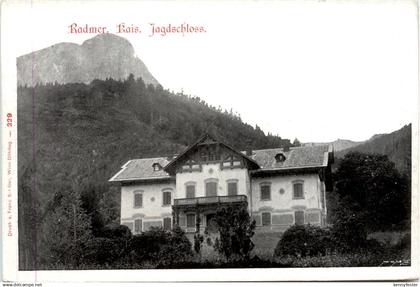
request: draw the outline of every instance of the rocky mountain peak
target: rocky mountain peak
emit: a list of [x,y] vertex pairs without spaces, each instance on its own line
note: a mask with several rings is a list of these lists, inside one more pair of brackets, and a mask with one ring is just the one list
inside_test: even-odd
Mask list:
[[87,83],[95,79],[104,79],[108,78],[121,79],[126,79],[131,72],[136,77],[141,77],[146,84],[152,84],[156,86],[159,84],[142,61],[135,54],[134,48],[128,40],[122,37],[108,33],[104,33],[87,40],[81,45],[73,43],[59,43],[44,49],[40,50],[21,56],[17,58],[17,65],[18,85],[24,85],[33,86],[38,83],[52,83],[56,82],[61,84],[78,82]]

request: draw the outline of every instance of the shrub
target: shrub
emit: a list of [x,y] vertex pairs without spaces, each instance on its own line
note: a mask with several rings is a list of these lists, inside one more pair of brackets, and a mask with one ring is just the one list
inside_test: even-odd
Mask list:
[[303,257],[299,258],[289,255],[279,258],[274,261],[282,265],[293,267],[358,267],[379,266],[382,262],[382,256],[368,252],[363,253],[345,254],[334,253],[326,255],[321,255],[309,257]]
[[399,240],[395,246],[396,249],[405,250],[410,250],[411,248],[411,234],[412,233],[408,232]]
[[186,260],[190,259],[193,256],[191,243],[186,236],[184,231],[178,227],[177,227],[170,231],[165,231],[161,228],[151,228],[150,230],[138,235],[133,236],[131,243],[131,249],[134,254],[134,261],[137,263],[142,263],[146,261],[149,261],[156,265],[165,266],[173,263],[174,262]]
[[276,256],[292,255],[293,256],[305,256],[309,255],[312,256],[321,254],[325,255],[331,247],[331,233],[329,229],[308,225],[294,225],[285,231],[282,237],[279,241],[275,249],[274,254]]
[[192,245],[190,241],[185,234],[185,233],[180,227],[176,227],[169,233],[169,237],[167,243],[161,247],[161,251],[159,254],[159,260],[160,266],[168,266],[173,264],[177,262],[183,262],[187,261],[192,260],[193,253],[192,249]]
[[96,237],[88,241],[85,245],[84,260],[82,261],[86,264],[97,264],[102,265],[114,262],[125,256],[128,251],[129,245],[127,240],[117,238],[113,239],[101,237]]
[[239,207],[231,205],[219,207],[213,220],[216,223],[219,234],[219,238],[215,239],[214,247],[217,252],[228,259],[232,257],[249,258],[250,253],[254,246],[254,245],[251,239],[254,234],[255,224],[255,220],[251,220],[248,212],[246,206],[241,206]]
[[131,235],[131,231],[127,226],[123,225],[115,224],[111,224],[106,226],[100,231],[101,237],[110,238],[130,238],[132,234]]
[[[203,236],[200,234],[195,234],[194,237],[194,251],[198,254],[200,253],[202,246],[203,240],[204,242],[204,236]],[[208,239],[210,239],[209,237]]]
[[101,237],[93,237],[84,243],[83,263],[88,265],[97,265],[112,264],[124,258],[130,251],[131,230],[127,226],[114,224],[103,227],[98,233]]

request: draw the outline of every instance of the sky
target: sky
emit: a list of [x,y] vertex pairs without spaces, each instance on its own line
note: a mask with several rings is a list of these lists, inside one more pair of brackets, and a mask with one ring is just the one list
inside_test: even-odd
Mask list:
[[[179,1],[133,1],[83,2],[71,1],[60,3],[43,1],[13,2],[3,5],[2,42],[9,56],[1,72],[14,68],[15,57],[62,42],[81,43],[95,34],[70,34],[68,26],[72,24],[106,27],[115,34],[118,23],[140,27],[141,33],[125,33],[117,34],[131,41],[137,55],[163,87],[172,91],[198,96],[210,104],[239,113],[243,121],[284,138],[297,138],[302,142],[329,142],[337,139],[366,140],[375,134],[392,132],[413,121],[417,121],[418,93],[417,7],[415,1]],[[156,35],[150,36],[151,23],[160,26],[184,24],[204,27],[206,33]]]

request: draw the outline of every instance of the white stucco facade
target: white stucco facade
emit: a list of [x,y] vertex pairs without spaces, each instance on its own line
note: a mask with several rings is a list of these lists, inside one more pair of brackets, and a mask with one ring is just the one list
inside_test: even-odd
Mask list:
[[196,227],[203,231],[220,206],[226,204],[238,204],[246,206],[251,216],[256,222],[258,232],[275,232],[282,231],[295,224],[326,225],[326,193],[331,184],[329,180],[331,172],[330,166],[333,156],[330,147],[302,147],[284,150],[280,148],[276,149],[256,150],[249,153],[239,152],[207,136],[190,147],[183,153],[172,158],[148,158],[128,161],[110,181],[121,182],[121,224],[128,226],[136,234],[155,226],[170,229],[175,223],[188,232],[197,232]]
[[[134,230],[134,221],[141,218],[142,230],[146,230],[145,226],[163,226],[163,218],[172,218],[172,205],[174,200],[176,187],[174,182],[170,183],[162,183],[140,184],[121,186],[121,216],[120,220],[122,225],[128,226],[134,233],[139,233]],[[163,192],[171,192],[171,205],[163,205]],[[142,194],[142,202],[141,206],[135,206],[135,196],[136,192]]]
[[237,181],[237,186],[238,194],[247,195],[249,194],[249,176],[246,168],[236,168],[232,169],[228,168],[221,169],[220,164],[202,164],[202,171],[197,171],[177,173],[176,176],[176,192],[177,198],[186,198],[186,184],[196,184],[196,197],[206,197],[205,188],[205,183],[212,180],[217,182],[217,196],[227,196],[228,194],[227,185],[229,181]]
[[[320,191],[325,189],[325,183],[322,182],[318,174],[296,174],[292,175],[279,175],[267,178],[256,178],[252,179],[252,215],[257,223],[257,227],[268,230],[281,230],[285,229],[289,226],[296,223],[295,211],[303,211],[304,223],[307,224],[323,225],[325,220],[326,212],[325,195]],[[270,199],[265,199],[261,198],[261,185],[270,185],[271,193]],[[303,197],[298,198],[294,197],[294,183],[302,184],[303,188]],[[263,226],[262,217],[262,213],[270,213],[272,223],[267,226]]]

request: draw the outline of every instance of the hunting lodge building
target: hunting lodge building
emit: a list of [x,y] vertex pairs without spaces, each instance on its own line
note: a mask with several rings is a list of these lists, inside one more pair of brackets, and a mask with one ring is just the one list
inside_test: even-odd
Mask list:
[[334,158],[332,146],[312,146],[256,150],[244,152],[238,151],[206,134],[180,154],[172,158],[161,157],[129,160],[109,181],[121,183],[121,224],[129,227],[135,235],[155,225],[170,230],[175,223],[188,232],[204,232],[219,206],[230,204],[246,206],[251,216],[256,222],[256,232],[285,231],[290,225],[309,224],[322,226],[326,224],[326,191],[331,190],[331,164]]

